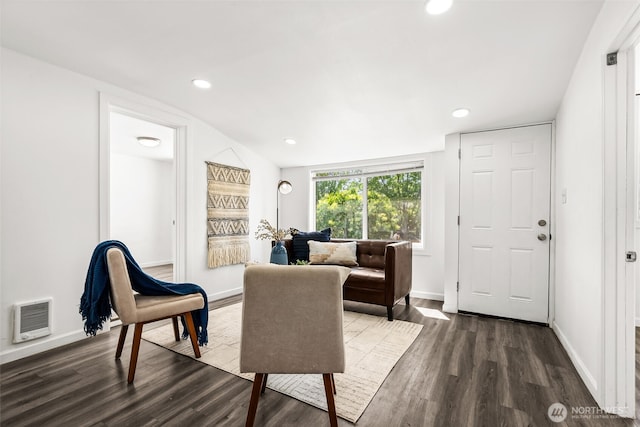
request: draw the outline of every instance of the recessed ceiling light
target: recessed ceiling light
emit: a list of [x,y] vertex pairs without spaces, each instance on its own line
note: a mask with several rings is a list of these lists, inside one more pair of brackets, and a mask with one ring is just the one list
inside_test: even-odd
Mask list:
[[160,145],[161,141],[159,138],[144,136],[139,136],[138,138],[137,136],[137,141],[142,145],[146,147],[156,147]]
[[470,110],[466,108],[460,108],[455,110],[451,113],[453,117],[458,118],[462,118],[468,116],[470,112]]
[[452,5],[453,0],[429,0],[426,4],[425,8],[428,13],[432,15],[438,15],[443,13],[450,9]]
[[192,79],[192,84],[197,87],[203,89],[207,89],[211,88],[211,84],[209,81],[201,79],[194,79],[193,81]]
[[290,138],[286,138],[285,137],[284,142],[290,145],[295,145],[297,143],[294,139]]

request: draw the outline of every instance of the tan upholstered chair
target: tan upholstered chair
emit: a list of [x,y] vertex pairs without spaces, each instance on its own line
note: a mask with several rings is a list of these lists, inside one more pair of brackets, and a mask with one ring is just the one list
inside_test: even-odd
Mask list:
[[120,335],[116,353],[116,359],[120,358],[129,325],[135,324],[135,328],[128,374],[128,383],[132,383],[134,379],[143,325],[152,322],[163,319],[172,318],[176,341],[180,340],[178,328],[177,316],[184,316],[196,358],[201,357],[191,311],[203,308],[205,299],[199,293],[174,296],[151,296],[134,294],[132,288],[123,252],[117,248],[110,248],[107,252],[107,264],[109,272],[111,299],[113,308],[122,322]]
[[332,373],[344,372],[345,362],[343,331],[343,311],[342,286],[350,271],[347,267],[331,266],[306,266],[252,265],[245,268],[240,359],[240,372],[256,373],[254,381],[246,425],[253,426],[260,395],[266,385],[268,374],[323,374],[328,409],[331,425],[338,426],[334,398],[335,386]]

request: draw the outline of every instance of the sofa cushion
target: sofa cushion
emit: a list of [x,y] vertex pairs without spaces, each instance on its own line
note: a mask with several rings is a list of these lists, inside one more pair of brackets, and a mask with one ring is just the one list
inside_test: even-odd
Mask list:
[[356,258],[356,242],[346,242],[342,243],[328,242],[321,242],[310,240],[308,241],[309,251],[309,260],[311,264],[329,264],[347,266],[357,266],[358,264]]
[[386,246],[388,242],[384,241],[368,240],[358,241],[358,263],[361,267],[365,267],[384,270],[385,266],[385,258]]
[[294,260],[300,260],[309,261],[309,247],[307,242],[311,240],[314,241],[328,242],[331,237],[331,228],[327,228],[320,231],[304,232],[298,232],[292,236],[292,240]]
[[359,267],[353,267],[351,272],[345,283],[345,286],[351,287],[372,289],[385,290],[385,271],[381,269],[375,269]]

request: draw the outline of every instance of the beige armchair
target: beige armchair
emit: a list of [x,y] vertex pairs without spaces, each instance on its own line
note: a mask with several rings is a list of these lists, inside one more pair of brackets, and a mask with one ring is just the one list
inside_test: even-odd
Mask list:
[[116,359],[120,358],[129,325],[135,323],[135,328],[128,375],[128,383],[132,383],[134,379],[143,326],[144,324],[169,318],[173,319],[174,333],[176,341],[180,340],[177,321],[177,316],[184,316],[185,321],[196,358],[201,357],[191,311],[203,308],[204,302],[202,295],[198,293],[185,295],[169,296],[153,296],[134,294],[132,288],[123,252],[118,248],[113,247],[107,250],[107,265],[109,273],[111,302],[114,310],[118,315],[122,323],[116,354]]
[[252,265],[245,268],[240,359],[240,372],[256,373],[253,386],[246,425],[253,426],[260,394],[264,391],[268,374],[322,374],[331,426],[338,426],[334,399],[335,385],[332,377],[334,373],[344,372],[345,358],[343,331],[343,311],[342,286],[350,271],[347,267],[331,266],[306,266]]

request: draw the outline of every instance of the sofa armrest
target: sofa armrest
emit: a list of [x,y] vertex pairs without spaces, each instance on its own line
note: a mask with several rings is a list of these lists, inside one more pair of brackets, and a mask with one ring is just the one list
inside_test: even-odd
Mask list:
[[387,305],[392,305],[399,299],[409,294],[412,287],[412,243],[407,241],[402,241],[388,244],[385,250],[385,270],[386,292],[385,298],[387,301]]

